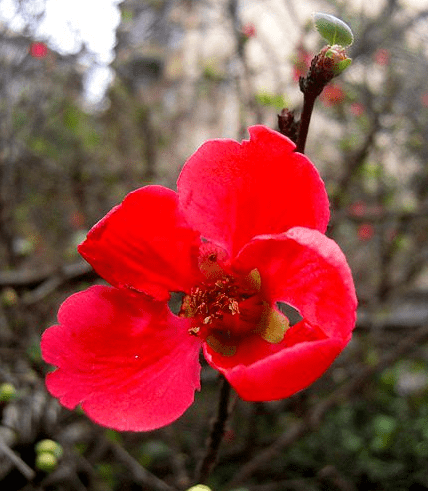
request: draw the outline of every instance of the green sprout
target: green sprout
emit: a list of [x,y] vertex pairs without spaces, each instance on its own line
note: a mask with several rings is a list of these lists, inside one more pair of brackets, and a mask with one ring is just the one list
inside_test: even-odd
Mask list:
[[346,23],[332,15],[318,12],[314,14],[314,19],[315,27],[323,38],[332,46],[337,45],[345,47],[349,46],[353,43],[354,37],[351,28]]

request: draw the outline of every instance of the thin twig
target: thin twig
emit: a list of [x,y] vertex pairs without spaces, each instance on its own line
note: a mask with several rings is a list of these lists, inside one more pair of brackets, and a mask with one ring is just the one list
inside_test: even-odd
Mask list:
[[304,102],[300,122],[297,142],[296,145],[296,152],[304,153],[310,123],[315,101],[317,96],[315,96],[311,93],[306,92],[304,96]]
[[312,60],[309,70],[306,77],[300,77],[299,82],[300,89],[304,96],[303,108],[300,121],[296,147],[296,152],[304,153],[309,126],[316,98],[321,94],[325,86],[336,76],[340,73],[339,66],[340,62],[348,59],[346,56],[344,48],[325,46]]
[[8,271],[0,271],[0,287],[7,287],[9,286],[15,288],[26,287],[26,288],[37,285],[49,280],[53,277],[59,276],[66,281],[83,278],[92,274],[92,267],[82,259],[74,263],[65,265],[58,267],[52,266],[48,266],[38,269],[19,269]]
[[30,481],[33,480],[37,473],[30,467],[29,467],[27,463],[22,460],[20,456],[13,451],[3,440],[4,439],[0,438],[0,453],[1,453],[10,460],[25,478]]
[[199,483],[205,483],[214,467],[216,462],[220,445],[224,435],[225,424],[229,415],[229,401],[231,389],[229,382],[223,377],[220,393],[217,415],[217,417],[213,424],[205,456],[200,466],[196,481]]
[[152,489],[158,491],[175,491],[175,489],[162,480],[157,477],[146,469],[131,455],[120,445],[114,442],[110,443],[110,447],[116,459],[126,466],[132,476],[135,483],[145,486],[148,486]]

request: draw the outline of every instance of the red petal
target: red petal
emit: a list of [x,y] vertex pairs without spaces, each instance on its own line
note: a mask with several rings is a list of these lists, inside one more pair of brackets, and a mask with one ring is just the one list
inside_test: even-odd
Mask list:
[[161,186],[147,186],[129,194],[120,205],[116,207],[91,229],[86,239],[79,247],[79,251],[101,276],[114,286],[129,287],[152,296],[160,301],[169,298],[169,291],[188,291],[201,278],[197,264],[199,241],[199,234],[189,228],[177,208],[178,201],[176,192]]
[[[288,348],[282,349],[248,366],[239,364],[231,368],[216,366],[226,377],[242,399],[253,401],[265,401],[283,399],[305,388],[315,381],[324,373],[344,347],[343,340],[332,338],[309,342],[302,342]],[[204,346],[207,359],[210,362],[210,356]]]
[[351,272],[343,253],[335,242],[317,231],[299,227],[295,227],[284,234],[273,236],[261,236],[256,238],[245,247],[237,259],[235,266],[247,270],[258,269],[261,276],[262,294],[273,304],[279,301],[285,302],[296,308],[308,323],[319,328],[329,337],[342,338],[345,342],[349,341],[353,329],[355,325],[357,300]]
[[202,145],[186,163],[178,180],[178,189],[180,204],[190,225],[199,231],[204,237],[221,245],[233,256],[251,239],[256,235],[281,233],[295,226],[304,226],[325,232],[329,218],[329,204],[324,185],[315,167],[304,155],[294,152],[295,146],[289,139],[274,131],[262,126],[249,127],[250,140],[240,143],[230,140],[217,140],[209,141]]
[[49,391],[67,408],[73,409],[80,403],[89,417],[99,424],[122,431],[146,431],[161,427],[177,419],[193,403],[195,390],[200,388],[199,378],[200,368],[198,357],[200,346],[200,339],[189,335],[187,321],[172,315],[163,303],[151,301],[143,295],[129,295],[125,291],[103,286],[95,286],[71,296],[61,306],[58,316],[59,324],[46,330],[42,337],[42,351],[45,361],[58,367],[56,371],[47,375],[46,383]]

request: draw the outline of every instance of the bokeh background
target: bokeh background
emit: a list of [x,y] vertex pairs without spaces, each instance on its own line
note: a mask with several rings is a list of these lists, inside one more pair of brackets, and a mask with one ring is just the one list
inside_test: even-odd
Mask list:
[[[76,247],[91,226],[130,191],[153,182],[174,188],[182,164],[206,138],[247,138],[246,127],[259,122],[275,128],[282,107],[301,110],[302,100],[297,81],[324,43],[312,26],[311,13],[318,10],[339,16],[352,27],[356,40],[349,50],[353,64],[326,88],[315,106],[306,152],[324,177],[331,201],[332,218],[328,231],[346,253],[354,275],[360,304],[356,331],[352,342],[323,378],[308,389],[288,399],[269,403],[248,403],[235,398],[217,468],[208,482],[214,491],[428,490],[428,82],[428,8],[425,2],[413,0],[306,1],[294,0],[127,0],[83,5],[72,17],[72,2],[52,13],[54,2],[33,0],[0,0],[0,489],[5,490],[178,491],[190,487],[209,432],[210,421],[216,411],[219,383],[216,373],[204,365],[201,390],[194,405],[175,424],[151,433],[120,433],[95,426],[81,411],[67,412],[45,392],[44,376],[49,368],[40,360],[40,333],[55,322],[58,306],[67,296],[101,280],[77,254]],[[61,445],[62,453],[47,466],[40,462],[40,440],[51,439]],[[102,37],[108,23],[110,38]]]

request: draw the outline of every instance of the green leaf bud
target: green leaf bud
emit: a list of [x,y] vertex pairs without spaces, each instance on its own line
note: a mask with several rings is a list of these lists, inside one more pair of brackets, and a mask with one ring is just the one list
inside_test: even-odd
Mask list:
[[336,73],[339,74],[345,70],[352,62],[352,59],[350,58],[346,58],[346,59],[339,62],[336,68]]
[[337,45],[345,47],[351,45],[353,42],[354,37],[351,28],[346,23],[332,15],[321,13],[314,13],[314,19],[315,27],[323,38],[331,45]]

